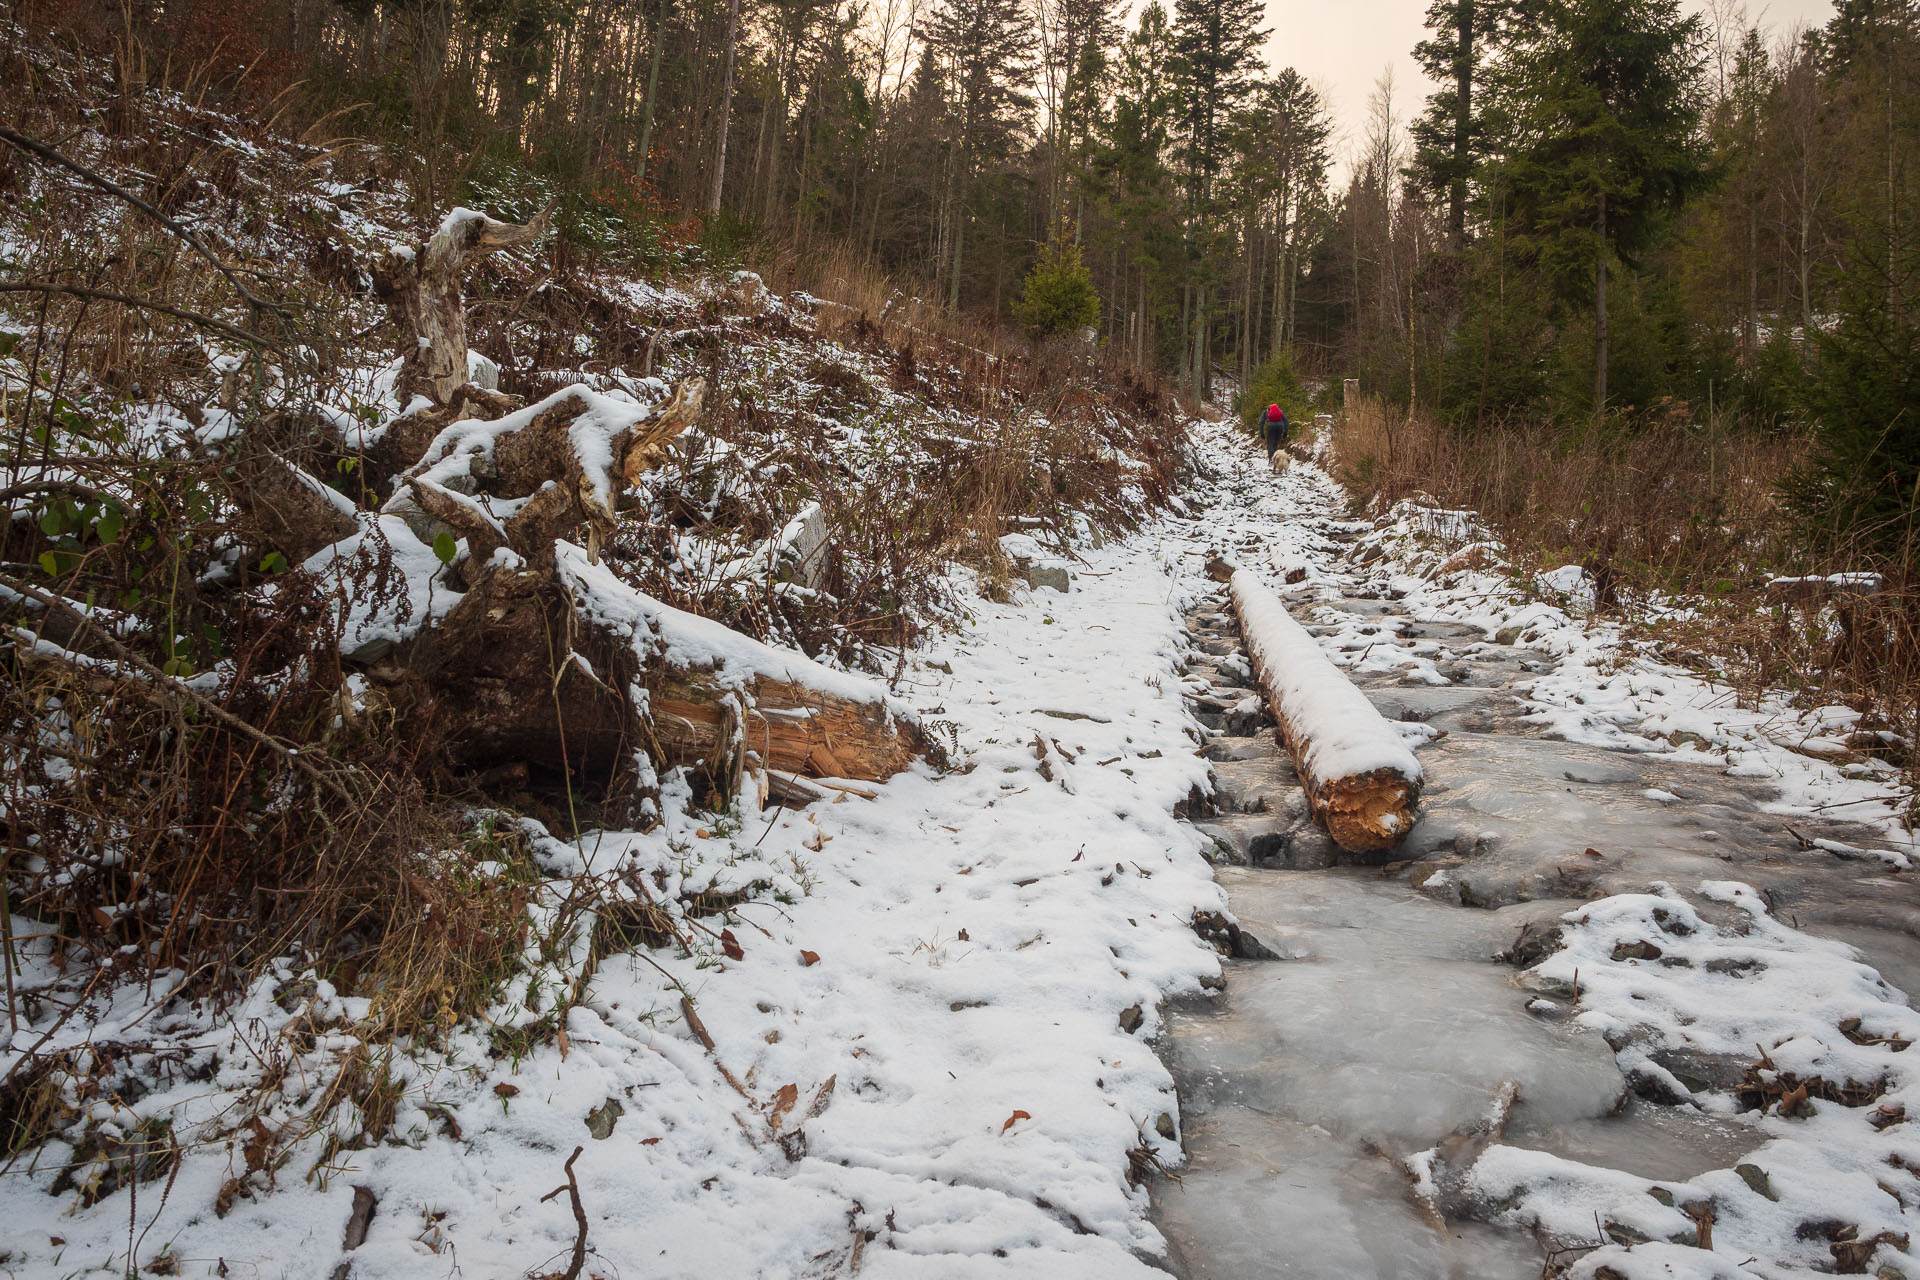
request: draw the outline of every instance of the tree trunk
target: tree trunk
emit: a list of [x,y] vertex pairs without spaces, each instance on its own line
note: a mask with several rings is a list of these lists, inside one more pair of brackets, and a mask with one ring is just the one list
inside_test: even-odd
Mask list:
[[[642,821],[657,813],[656,766],[696,765],[723,798],[730,796],[749,752],[758,752],[763,766],[819,776],[881,779],[929,751],[912,713],[891,704],[880,686],[759,643],[630,591],[598,566],[599,549],[616,533],[618,495],[665,458],[665,447],[701,415],[707,384],[687,378],[656,404],[638,405],[572,385],[517,413],[480,417],[490,394],[463,383],[443,391],[466,362],[458,283],[466,258],[537,235],[545,217],[519,228],[475,215],[447,219],[428,246],[391,256],[386,279],[411,382],[444,400],[395,421],[386,436],[417,455],[377,517],[358,513],[287,462],[266,436],[238,461],[264,503],[278,508],[289,556],[310,550],[299,539],[332,540],[344,583],[374,583],[397,562],[417,566],[429,545],[449,564],[433,581],[460,598],[398,647],[377,638],[348,654],[348,661],[379,662],[395,709],[413,732],[444,745],[445,764],[486,777],[566,776],[603,794],[605,817]],[[476,419],[457,432],[402,427],[417,420],[451,422],[452,414]]]
[[731,0],[726,40],[725,69],[721,91],[713,173],[706,209],[708,216],[717,215],[720,210],[726,169],[731,104],[738,30],[739,0]]
[[666,20],[668,0],[659,0],[659,11],[656,21],[644,101],[642,123],[638,144],[639,155],[636,167],[636,180],[645,182],[650,155],[652,135],[656,116],[655,108],[659,76],[666,37]]
[[1600,197],[1597,224],[1599,240],[1596,274],[1596,349],[1594,394],[1595,418],[1605,417],[1608,390],[1609,340],[1608,289],[1608,255],[1606,198],[1603,192]]
[[1321,651],[1317,642],[1294,621],[1279,600],[1251,572],[1223,564],[1213,573],[1229,578],[1229,592],[1253,670],[1308,796],[1313,817],[1344,850],[1373,853],[1393,848],[1411,831],[1423,783],[1422,770],[1396,731]]
[[1471,155],[1471,107],[1473,71],[1475,0],[1457,0],[1457,14],[1455,72],[1456,104],[1454,124],[1453,155],[1456,172],[1449,188],[1448,226],[1451,246],[1456,253],[1465,248],[1465,216],[1467,196],[1467,172]]

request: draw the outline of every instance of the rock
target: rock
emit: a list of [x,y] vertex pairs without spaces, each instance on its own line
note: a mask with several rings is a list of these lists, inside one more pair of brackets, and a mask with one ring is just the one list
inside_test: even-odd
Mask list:
[[1557,918],[1530,921],[1523,925],[1513,944],[1495,957],[1517,968],[1531,968],[1564,946],[1564,925]]
[[1211,838],[1223,853],[1221,860],[1230,865],[1252,865],[1282,857],[1287,853],[1289,838],[1286,819],[1263,814],[1229,814],[1215,820],[1198,824],[1200,830]]
[[1045,565],[1036,563],[1028,565],[1025,571],[1028,583],[1032,589],[1049,588],[1064,594],[1069,592],[1071,587],[1071,575],[1064,565],[1051,564]]
[[1216,806],[1224,813],[1288,812],[1292,810],[1291,800],[1304,800],[1288,762],[1284,758],[1217,761],[1211,771]]
[[1211,557],[1206,566],[1207,575],[1213,580],[1219,582],[1227,582],[1232,578],[1238,567],[1231,561],[1219,556]]
[[1123,1010],[1119,1015],[1119,1025],[1123,1032],[1130,1035],[1137,1031],[1144,1021],[1143,1009],[1141,1004],[1137,1003]]
[[1280,865],[1292,870],[1318,870],[1338,865],[1346,859],[1342,850],[1328,833],[1310,821],[1299,821],[1286,834],[1277,860]]
[[1749,1060],[1743,1055],[1714,1054],[1689,1049],[1662,1047],[1648,1052],[1648,1059],[1670,1073],[1690,1090],[1696,1092],[1731,1091],[1739,1087],[1745,1080]]
[[1462,864],[1459,858],[1440,858],[1416,863],[1410,873],[1410,884],[1419,892],[1433,900],[1455,906],[1465,905],[1458,873]]
[[1248,930],[1241,928],[1236,930],[1233,953],[1235,958],[1247,960],[1266,961],[1277,961],[1287,958],[1268,946]]
[[1270,735],[1255,737],[1224,736],[1214,739],[1208,746],[1205,753],[1207,759],[1217,762],[1259,760],[1270,761],[1280,758],[1283,753],[1279,743]]
[[609,1097],[597,1108],[587,1115],[585,1123],[591,1137],[597,1140],[604,1140],[611,1136],[618,1120],[624,1113],[624,1106],[618,1099]]
[[1156,1131],[1165,1139],[1172,1141],[1177,1138],[1177,1129],[1175,1121],[1171,1114],[1163,1111],[1158,1117],[1155,1124]]
[[1735,1166],[1734,1171],[1750,1189],[1767,1200],[1775,1202],[1779,1200],[1778,1193],[1773,1189],[1768,1174],[1756,1165],[1744,1162]]
[[765,310],[768,300],[768,291],[761,277],[754,272],[742,270],[734,274],[727,290],[727,296],[735,311],[743,315],[759,315]]
[[1631,959],[1647,961],[1658,960],[1664,953],[1660,947],[1649,941],[1639,940],[1632,942],[1623,942],[1616,945],[1611,954],[1611,959],[1616,963]]
[[1256,698],[1250,695],[1227,710],[1223,718],[1223,727],[1228,734],[1235,736],[1252,736],[1271,723],[1264,705]]
[[825,582],[830,531],[821,506],[816,502],[810,502],[789,523],[782,536],[784,543],[776,573],[778,580],[796,582],[818,590]]
[[1495,633],[1494,642],[1499,645],[1510,646],[1517,644],[1525,629],[1525,625],[1511,625],[1500,629]]

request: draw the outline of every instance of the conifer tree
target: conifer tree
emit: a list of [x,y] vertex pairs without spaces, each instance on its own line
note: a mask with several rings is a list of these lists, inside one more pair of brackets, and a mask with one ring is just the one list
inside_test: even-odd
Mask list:
[[1180,155],[1185,169],[1192,259],[1195,268],[1188,305],[1190,324],[1188,384],[1203,399],[1209,392],[1211,317],[1209,291],[1214,282],[1213,259],[1219,247],[1213,244],[1215,187],[1230,158],[1232,116],[1249,101],[1264,69],[1256,52],[1268,33],[1258,25],[1265,12],[1262,0],[1176,0],[1173,36],[1181,129]]
[[1593,410],[1597,415],[1607,408],[1609,359],[1609,272],[1616,259],[1630,261],[1650,243],[1657,229],[1708,177],[1697,134],[1702,114],[1703,23],[1681,13],[1679,0],[1543,0],[1524,39],[1509,91],[1519,140],[1504,171],[1540,266],[1569,298],[1592,301],[1595,329]]
[[926,44],[947,69],[954,134],[947,202],[949,298],[953,306],[960,303],[964,254],[977,173],[983,162],[1009,157],[1031,114],[1034,103],[1029,87],[1035,64],[1036,39],[1032,15],[1024,0],[941,0],[922,32]]

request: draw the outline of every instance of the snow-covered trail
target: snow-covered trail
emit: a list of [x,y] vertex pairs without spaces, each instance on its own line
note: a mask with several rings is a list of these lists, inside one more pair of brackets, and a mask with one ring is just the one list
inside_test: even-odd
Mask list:
[[[1163,1051],[1180,1084],[1189,1168],[1156,1191],[1156,1213],[1186,1277],[1534,1277],[1548,1259],[1583,1276],[1807,1275],[1867,1257],[1916,1275],[1904,1251],[1920,1202],[1896,1112],[1846,1103],[1887,1102],[1908,1090],[1899,1052],[1920,1026],[1905,1000],[1841,945],[1788,926],[1847,940],[1898,981],[1920,978],[1920,899],[1890,825],[1838,827],[1812,808],[1884,812],[1881,774],[1840,768],[1793,750],[1795,725],[1782,707],[1744,713],[1704,682],[1633,656],[1608,629],[1482,572],[1495,553],[1462,513],[1426,513],[1452,540],[1436,550],[1407,520],[1349,522],[1332,482],[1311,466],[1270,477],[1236,437],[1203,428],[1202,451],[1214,474],[1190,559],[1222,550],[1266,577],[1416,749],[1430,779],[1422,818],[1387,868],[1351,868],[1304,816],[1304,798],[1254,704],[1232,619],[1216,599],[1194,610],[1196,707],[1211,726],[1215,815],[1202,820],[1241,926],[1273,960],[1229,960],[1224,996],[1177,1005]],[[1736,1092],[1787,1072],[1863,1084],[1842,1100],[1799,1103],[1807,1120],[1740,1110]],[[1757,1041],[1780,1069],[1752,1076]],[[1478,565],[1455,560],[1477,541],[1488,553]],[[1695,1211],[1718,1221],[1703,1243]]]
[[[670,779],[666,826],[651,832],[595,832],[574,843],[538,834],[534,855],[548,875],[627,873],[665,894],[743,897],[696,933],[692,951],[666,946],[607,955],[554,1043],[463,1028],[443,1050],[394,1061],[393,1113],[382,1137],[355,1139],[352,1109],[311,1121],[362,1000],[337,996],[327,982],[266,981],[231,1013],[164,1015],[191,1033],[189,1066],[115,1112],[116,1125],[159,1124],[181,1145],[167,1182],[93,1197],[88,1154],[56,1141],[0,1179],[0,1269],[20,1275],[120,1276],[164,1258],[175,1274],[397,1280],[452,1273],[497,1280],[564,1268],[577,1228],[565,1194],[547,1200],[571,1151],[588,1222],[589,1275],[632,1277],[1147,1277],[1162,1249],[1143,1183],[1155,1161],[1179,1162],[1174,1082],[1152,1048],[1165,1000],[1218,986],[1221,955],[1194,927],[1225,908],[1197,832],[1172,816],[1207,776],[1180,671],[1187,648],[1174,538],[1155,531],[1085,553],[1070,593],[1041,589],[1005,605],[973,597],[971,623],[916,655],[903,691],[952,750],[953,769],[919,768],[877,788],[879,797],[725,817],[694,813]],[[252,1105],[287,1142],[269,1185],[248,1131],[225,1139],[224,1117]],[[155,1017],[136,990],[73,1036],[128,1040]],[[539,974],[513,988],[522,1022],[551,1003]],[[341,1247],[358,1196],[374,1209],[361,1243]]]

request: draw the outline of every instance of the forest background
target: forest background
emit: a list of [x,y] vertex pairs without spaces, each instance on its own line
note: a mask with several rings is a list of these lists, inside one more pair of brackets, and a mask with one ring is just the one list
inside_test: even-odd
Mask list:
[[[78,6],[35,0],[15,7],[29,26],[119,51],[128,85],[162,79],[238,113],[272,117],[316,140],[379,141],[405,167],[422,222],[458,202],[524,216],[555,196],[566,253],[749,264],[791,283],[854,274],[1046,340],[1090,334],[1113,359],[1166,378],[1203,403],[1225,384],[1246,405],[1278,398],[1299,413],[1334,407],[1345,379],[1359,379],[1368,412],[1343,416],[1342,475],[1362,493],[1423,490],[1480,512],[1522,543],[1597,571],[1603,605],[1685,591],[1732,597],[1781,572],[1877,571],[1898,598],[1917,561],[1920,208],[1912,159],[1920,138],[1920,7],[1911,0],[1841,0],[1824,26],[1770,31],[1729,0],[1700,17],[1673,0],[1434,0],[1416,56],[1439,90],[1413,103],[1384,78],[1344,152],[1323,94],[1296,70],[1263,62],[1270,15],[1257,0],[1178,0],[1130,8],[1110,0],[142,0]],[[644,235],[605,236],[609,217]]]

